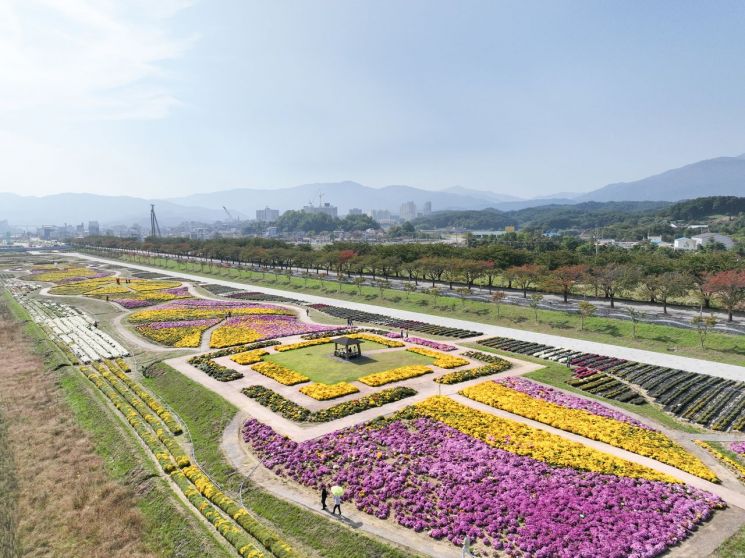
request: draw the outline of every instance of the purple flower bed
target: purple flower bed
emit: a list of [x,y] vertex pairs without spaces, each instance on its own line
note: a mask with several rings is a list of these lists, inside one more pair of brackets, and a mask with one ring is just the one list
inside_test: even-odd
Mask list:
[[266,305],[254,304],[248,304],[244,302],[236,301],[224,301],[200,299],[183,299],[181,300],[173,300],[162,306],[163,309],[176,308],[198,308],[219,309],[223,308],[227,309],[241,307],[276,309],[280,307]]
[[493,380],[507,387],[526,394],[567,408],[584,410],[596,415],[613,419],[646,429],[651,430],[655,429],[620,412],[613,410],[598,403],[562,392],[556,389],[530,381],[523,378],[512,377]]
[[[452,351],[457,349],[457,347],[450,345],[433,341],[431,340],[415,337],[409,337],[404,339],[406,341],[434,349],[447,352],[448,351]],[[385,337],[396,339],[402,339],[402,335],[398,332],[390,332],[385,335]]]
[[173,328],[202,327],[206,329],[215,325],[221,321],[221,319],[198,319],[192,320],[170,321],[151,322],[146,324],[148,328],[156,330],[160,329]]
[[61,285],[66,284],[85,281],[109,276],[111,275],[111,273],[105,272],[101,272],[90,276],[80,276],[65,278],[60,281],[56,282]]
[[183,286],[179,286],[181,287],[176,287],[163,290],[162,292],[172,295],[179,296],[189,296],[188,287]]
[[115,302],[127,309],[139,308],[149,306],[153,304],[153,302],[148,300],[140,299],[116,299]]
[[740,454],[745,455],[745,442],[741,441],[737,441],[739,442],[732,442],[730,445],[730,449],[736,453]]
[[317,488],[322,482],[342,485],[346,491],[343,499],[353,502],[358,509],[382,519],[391,517],[399,524],[438,539],[444,538],[459,546],[467,534],[479,543],[481,555],[494,555],[489,547],[514,557],[603,558],[649,558],[664,552],[666,548],[686,538],[695,525],[711,517],[712,510],[724,505],[715,495],[687,486],[578,471],[570,468],[554,468],[544,463],[495,448],[431,419],[418,419],[352,427],[300,444],[276,434],[271,428],[253,419],[244,423],[243,436],[267,467],[304,485]]
[[456,350],[457,347],[450,345],[433,341],[426,339],[415,337],[409,337],[405,339],[405,341],[424,346],[430,348],[446,352]]

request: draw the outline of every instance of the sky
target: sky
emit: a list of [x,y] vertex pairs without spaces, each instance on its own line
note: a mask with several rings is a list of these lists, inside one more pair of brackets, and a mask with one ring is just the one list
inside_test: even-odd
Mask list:
[[591,190],[613,182],[633,180],[702,159],[745,153],[745,2],[560,1],[316,0],[303,2],[231,0],[0,0],[0,190],[26,195],[79,192],[161,198],[243,187],[276,188],[306,183],[351,180],[377,187],[396,183],[436,190],[456,185],[525,197]]

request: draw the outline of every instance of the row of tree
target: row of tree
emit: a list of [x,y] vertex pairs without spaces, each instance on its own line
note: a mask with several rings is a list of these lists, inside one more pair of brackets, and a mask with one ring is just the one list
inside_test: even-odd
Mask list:
[[403,278],[415,284],[446,282],[451,290],[457,284],[469,289],[475,286],[519,288],[527,298],[528,291],[536,290],[562,294],[565,301],[582,287],[609,300],[612,307],[618,297],[625,296],[662,304],[665,313],[670,299],[694,295],[702,308],[709,308],[715,298],[731,315],[745,299],[745,261],[731,252],[687,252],[631,251],[610,248],[588,254],[578,249],[570,250],[558,245],[531,250],[496,244],[468,248],[437,244],[409,244],[381,245],[336,243],[319,250],[268,239],[221,239],[206,241],[179,239],[150,239],[144,242],[110,237],[82,239],[85,244],[106,248],[138,250],[170,254],[178,259],[189,257],[251,265],[280,272],[296,269],[336,274],[340,277]]

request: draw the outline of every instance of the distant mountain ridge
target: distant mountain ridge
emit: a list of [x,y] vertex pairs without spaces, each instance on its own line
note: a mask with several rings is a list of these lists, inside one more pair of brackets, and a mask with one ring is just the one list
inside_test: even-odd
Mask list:
[[610,184],[602,188],[576,197],[574,201],[676,201],[701,197],[736,195],[745,195],[745,154],[734,157],[720,157],[697,162],[636,181]]
[[169,226],[192,220],[202,222],[228,219],[223,210],[219,210],[182,206],[162,200],[151,200],[126,196],[105,196],[81,193],[67,193],[39,197],[18,195],[9,193],[0,193],[0,220],[7,220],[12,226],[22,226],[61,225],[65,223],[73,225],[90,221],[98,221],[103,225],[130,225],[134,224],[149,225],[151,203],[155,203],[157,217],[160,225]]
[[0,221],[7,219],[14,226],[70,223],[74,224],[94,220],[107,225],[139,223],[145,225],[149,223],[150,203],[155,203],[159,220],[162,225],[174,225],[186,221],[211,222],[228,218],[221,207],[226,206],[234,217],[253,218],[256,210],[267,206],[279,210],[299,209],[310,203],[316,205],[322,201],[337,206],[342,216],[355,207],[363,210],[382,209],[398,214],[402,203],[413,201],[421,211],[425,202],[431,202],[433,211],[496,209],[502,211],[514,211],[550,205],[570,205],[590,201],[676,201],[710,196],[745,195],[745,154],[737,157],[720,157],[697,162],[636,181],[611,184],[584,194],[564,193],[525,200],[510,193],[484,191],[456,186],[437,191],[401,185],[372,188],[352,181],[307,184],[280,189],[256,189],[244,188],[196,194],[177,198],[151,200],[127,196],[111,196],[71,193],[37,197],[0,192]]

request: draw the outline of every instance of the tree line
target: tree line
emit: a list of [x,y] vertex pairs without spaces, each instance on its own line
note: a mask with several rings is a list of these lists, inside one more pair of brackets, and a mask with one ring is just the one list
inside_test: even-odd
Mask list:
[[196,240],[172,238],[149,238],[144,241],[111,237],[91,237],[74,241],[91,247],[137,250],[171,255],[177,259],[189,257],[248,265],[281,273],[299,269],[309,273],[334,273],[341,278],[355,276],[386,280],[392,278],[404,279],[413,285],[445,283],[451,289],[462,286],[469,290],[476,286],[492,289],[499,287],[521,290],[526,299],[530,290],[562,295],[565,302],[582,288],[608,300],[612,308],[619,296],[661,304],[666,314],[669,301],[678,298],[695,299],[701,310],[711,308],[713,300],[728,312],[730,321],[745,300],[745,260],[734,252],[712,251],[677,252],[646,247],[632,250],[567,244],[566,240],[536,239],[535,245],[515,246],[504,242],[466,247],[443,244],[399,244],[377,245],[361,243],[333,243],[317,251],[306,245],[294,245],[278,240],[255,238]]

